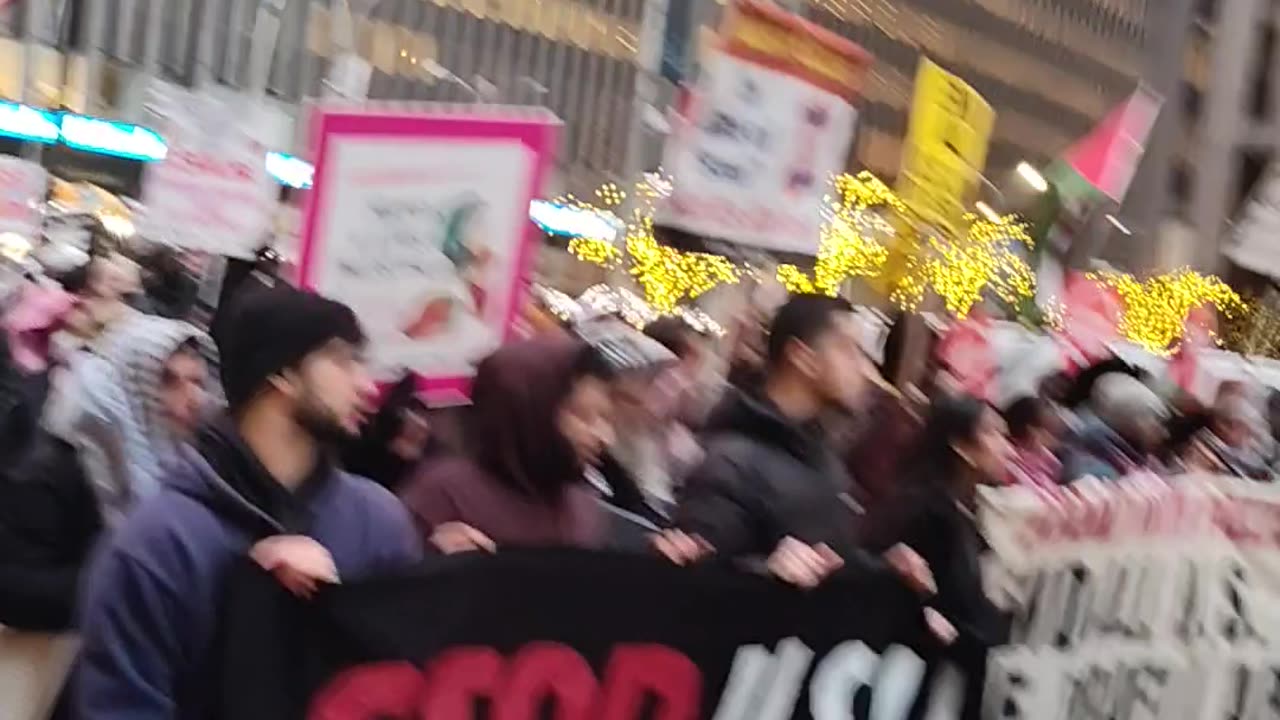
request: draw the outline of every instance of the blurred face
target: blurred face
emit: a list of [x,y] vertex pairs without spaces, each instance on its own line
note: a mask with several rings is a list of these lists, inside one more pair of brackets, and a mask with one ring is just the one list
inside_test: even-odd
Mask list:
[[833,326],[814,342],[813,346],[800,354],[798,365],[830,405],[847,410],[857,409],[862,403],[870,384],[871,373],[876,372],[870,360],[858,345],[859,336],[853,315],[849,313],[838,313],[833,319]]
[[595,465],[604,451],[613,441],[615,436],[612,421],[613,405],[610,384],[600,379],[592,377],[583,377],[576,382],[570,393],[558,410],[556,420],[558,430],[568,440],[580,462],[586,465]]
[[1007,430],[1004,420],[993,410],[988,408],[983,413],[978,422],[974,437],[955,448],[961,455],[967,458],[984,482],[995,484],[1006,475],[1012,452],[1012,448],[1007,437]]
[[406,409],[401,415],[401,425],[400,432],[390,446],[390,451],[399,458],[406,461],[415,461],[423,456],[430,434],[430,426],[427,416],[423,413],[413,409]]
[[1239,449],[1248,446],[1252,439],[1252,431],[1249,425],[1240,418],[1232,416],[1222,416],[1215,421],[1214,432],[1223,443],[1230,447]]
[[648,375],[640,373],[630,373],[614,380],[612,384],[612,414],[618,425],[624,427],[642,427],[654,420],[649,401],[653,382]]
[[200,420],[206,396],[208,373],[206,362],[196,352],[184,349],[174,354],[166,361],[161,379],[160,398],[165,418],[176,435],[183,438],[192,436]]
[[1164,424],[1164,418],[1152,412],[1147,412],[1130,418],[1126,427],[1116,428],[1124,438],[1142,452],[1153,452],[1167,439],[1167,430]]
[[304,358],[297,368],[283,373],[276,387],[294,403],[295,420],[322,442],[339,442],[357,436],[365,419],[373,407],[376,388],[365,368],[360,349],[342,340],[334,340]]

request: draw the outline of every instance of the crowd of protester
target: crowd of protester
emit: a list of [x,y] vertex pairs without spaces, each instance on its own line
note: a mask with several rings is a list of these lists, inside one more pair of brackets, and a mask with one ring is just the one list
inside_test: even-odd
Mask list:
[[507,343],[478,364],[468,408],[445,411],[427,406],[409,376],[380,390],[363,368],[365,337],[350,308],[242,268],[237,287],[223,292],[207,332],[188,321],[193,286],[170,275],[144,278],[120,260],[102,256],[63,281],[58,303],[33,290],[25,301],[44,309],[43,322],[5,320],[0,369],[0,624],[19,631],[77,634],[81,645],[56,709],[59,718],[196,718],[213,703],[206,677],[216,651],[219,592],[230,565],[249,556],[301,597],[332,583],[395,571],[431,555],[554,546],[651,554],[684,565],[716,558],[807,588],[839,569],[893,574],[921,594],[932,631],[962,654],[999,642],[1003,620],[983,592],[979,562],[985,547],[974,516],[979,486],[1014,484],[1049,492],[1079,479],[1203,470],[1270,482],[1280,456],[1280,396],[1228,383],[1207,408],[1161,392],[1153,379],[1117,360],[1044,380],[1040,393],[998,407],[951,389],[946,369],[925,363],[916,377],[904,377],[893,333],[878,364],[864,347],[850,305],[834,297],[794,295],[766,321],[744,324],[727,344],[701,335],[679,318],[662,319],[640,332],[607,315]]

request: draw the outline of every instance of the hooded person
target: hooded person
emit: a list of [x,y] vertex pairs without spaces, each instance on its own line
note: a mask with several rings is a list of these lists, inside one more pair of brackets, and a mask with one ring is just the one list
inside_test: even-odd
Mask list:
[[218,609],[231,566],[249,555],[297,594],[309,595],[320,583],[359,578],[411,565],[421,554],[410,518],[394,496],[371,481],[342,473],[330,458],[340,443],[356,435],[375,388],[362,366],[363,333],[350,307],[284,286],[243,294],[221,338],[221,376],[229,410],[202,428],[192,444],[182,446],[162,477],[161,488],[123,520],[96,556],[86,582],[81,617],[83,650],[70,687],[75,716],[81,720],[128,718],[139,720],[208,717],[217,706],[219,691],[210,666],[215,663]]
[[369,478],[395,493],[424,458],[439,447],[427,417],[428,408],[425,402],[417,396],[417,377],[408,372],[390,388],[377,412],[366,425],[357,441],[349,446],[343,453],[343,466],[354,474]]
[[188,323],[138,314],[122,322],[99,341],[95,351],[75,353],[65,369],[55,374],[44,418],[46,429],[75,448],[97,498],[104,523],[113,528],[139,500],[157,492],[163,465],[175,456],[178,446],[193,434],[204,404],[207,369],[204,357],[212,352],[211,343],[203,333]]
[[614,435],[610,421],[612,370],[601,352],[576,336],[544,336],[505,345],[479,363],[472,389],[472,406],[464,420],[465,453],[426,463],[402,494],[424,538],[442,551],[513,546],[566,546],[591,548],[603,546],[608,531],[604,511],[585,479],[586,468],[596,463]]
[[1091,388],[1090,415],[1084,417],[1077,435],[1062,452],[1062,482],[1073,482],[1082,478],[1117,479],[1127,474],[1152,467],[1155,462],[1154,454],[1163,442],[1166,433],[1165,422],[1169,416],[1169,408],[1159,396],[1138,378],[1123,373],[1109,373],[1098,378]]

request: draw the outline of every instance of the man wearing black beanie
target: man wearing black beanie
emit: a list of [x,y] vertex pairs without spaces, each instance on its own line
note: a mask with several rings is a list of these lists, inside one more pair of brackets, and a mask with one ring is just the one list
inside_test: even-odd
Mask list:
[[351,310],[343,304],[289,288],[253,289],[233,308],[218,344],[229,411],[200,431],[193,446],[183,448],[160,493],[142,504],[127,518],[98,557],[90,573],[83,612],[83,652],[71,686],[76,717],[151,720],[205,716],[216,702],[214,686],[201,678],[214,651],[217,604],[228,567],[249,554],[297,594],[310,595],[319,583],[359,577],[411,564],[420,557],[417,535],[405,510],[391,494],[373,482],[342,473],[329,458],[338,443],[357,435],[375,390],[360,361],[364,337]]

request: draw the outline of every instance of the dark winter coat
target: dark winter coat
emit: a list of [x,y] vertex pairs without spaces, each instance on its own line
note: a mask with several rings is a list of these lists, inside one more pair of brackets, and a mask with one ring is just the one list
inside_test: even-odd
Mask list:
[[688,479],[676,515],[676,524],[684,531],[698,534],[715,548],[718,557],[754,559],[767,557],[785,536],[813,544],[824,542],[848,561],[862,557],[857,548],[854,529],[858,518],[850,493],[850,482],[840,461],[829,448],[819,428],[799,425],[783,416],[772,403],[731,390],[720,406],[713,411],[704,434],[706,457]]
[[102,528],[102,521],[94,494],[71,445],[49,434],[41,432],[20,459],[0,474],[0,625],[31,631],[63,631],[72,627],[80,577]]

